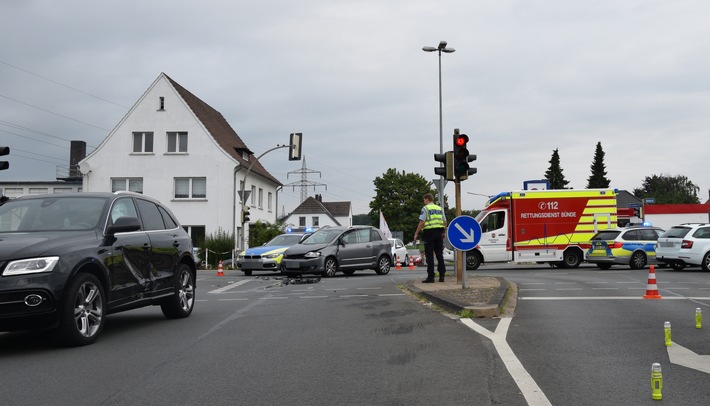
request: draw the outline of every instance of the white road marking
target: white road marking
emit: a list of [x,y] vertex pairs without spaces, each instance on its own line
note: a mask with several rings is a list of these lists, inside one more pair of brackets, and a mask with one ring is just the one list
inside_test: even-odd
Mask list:
[[218,294],[242,285],[252,281],[252,279],[245,279],[240,281],[239,281],[208,292],[208,293],[213,294]]
[[694,369],[710,374],[710,355],[700,355],[674,342],[673,341],[671,346],[667,347],[667,352],[671,363]]
[[513,318],[503,317],[500,321],[494,333],[479,325],[469,318],[460,319],[462,323],[478,333],[490,339],[493,343],[501,359],[512,377],[521,391],[529,406],[546,406],[551,404],[541,389],[525,369],[510,347],[506,340],[507,331]]

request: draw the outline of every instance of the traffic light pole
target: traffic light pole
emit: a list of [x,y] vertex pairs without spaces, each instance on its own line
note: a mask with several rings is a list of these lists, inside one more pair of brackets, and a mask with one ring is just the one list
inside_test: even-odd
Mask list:
[[[462,284],[462,287],[465,288],[465,281],[463,278],[463,263],[462,256],[463,252],[459,250],[455,249],[454,251],[456,256],[455,261],[456,272],[457,280],[457,284]],[[456,180],[455,185],[456,214],[456,217],[461,216],[461,184],[459,180]]]
[[[266,151],[257,157],[249,166],[246,172],[245,172],[243,180],[240,186],[241,207],[241,211],[243,214],[247,199],[245,194],[246,180],[254,164],[259,161],[262,157],[268,153],[278,149],[285,148],[292,148],[292,145],[277,145],[277,146]],[[241,249],[244,250],[246,249],[246,242],[245,221],[243,220],[243,216],[240,216],[242,226],[241,229]]]

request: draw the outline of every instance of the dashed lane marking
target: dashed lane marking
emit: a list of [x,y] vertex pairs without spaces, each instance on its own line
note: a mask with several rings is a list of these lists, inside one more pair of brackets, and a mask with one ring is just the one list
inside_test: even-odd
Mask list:
[[208,293],[215,294],[223,293],[224,292],[245,284],[253,280],[249,279],[245,279],[240,281],[232,283],[217,289],[208,292]]

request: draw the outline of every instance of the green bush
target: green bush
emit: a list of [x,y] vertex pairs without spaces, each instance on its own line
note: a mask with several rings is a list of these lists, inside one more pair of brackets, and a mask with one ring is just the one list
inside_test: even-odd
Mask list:
[[[226,231],[220,227],[216,232],[208,235],[205,239],[205,248],[209,250],[208,263],[211,267],[217,267],[219,260],[224,260],[232,257],[232,252],[234,245],[234,233]],[[205,257],[203,253],[203,260]]]

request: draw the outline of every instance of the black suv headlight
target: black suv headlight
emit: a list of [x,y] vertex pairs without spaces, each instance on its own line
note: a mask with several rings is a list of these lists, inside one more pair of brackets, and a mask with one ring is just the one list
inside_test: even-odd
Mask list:
[[34,258],[13,261],[9,262],[2,274],[5,276],[18,275],[38,273],[51,272],[59,260],[58,256]]

